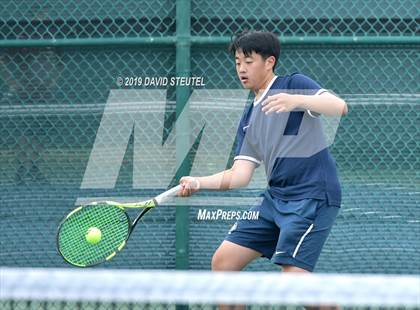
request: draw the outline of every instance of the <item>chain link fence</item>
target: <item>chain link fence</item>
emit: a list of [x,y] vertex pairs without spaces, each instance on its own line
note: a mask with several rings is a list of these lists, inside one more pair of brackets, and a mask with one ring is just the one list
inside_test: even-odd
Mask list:
[[[78,199],[87,197],[142,198],[158,193],[167,183],[155,188],[133,188],[133,171],[148,162],[156,175],[176,173],[176,131],[174,125],[177,89],[165,87],[166,95],[158,110],[155,103],[143,106],[147,113],[143,115],[140,132],[151,132],[144,144],[157,150],[136,160],[136,130],[130,137],[120,136],[128,141],[114,188],[81,188],[87,165],[111,91],[125,89],[117,84],[120,77],[172,77],[177,75],[177,50],[173,39],[177,32],[177,6],[183,1],[77,1],[34,1],[30,4],[2,0],[0,8],[0,247],[0,266],[65,266],[55,249],[55,230],[62,217],[73,208]],[[419,49],[418,30],[419,18],[414,1],[388,1],[385,5],[372,1],[238,2],[224,2],[218,5],[193,0],[190,8],[191,38],[200,37],[205,42],[191,47],[190,75],[204,77],[205,89],[242,89],[234,73],[234,62],[225,45],[215,40],[222,37],[227,43],[233,33],[246,28],[272,31],[281,36],[283,43],[277,75],[283,75],[299,71],[313,78],[345,99],[349,106],[349,115],[341,120],[332,150],[337,162],[343,187],[343,206],[337,222],[321,256],[317,271],[347,272],[417,273],[420,268],[418,260],[420,250],[416,244],[419,232],[419,180],[420,163],[418,57]],[[176,208],[159,208],[147,215],[124,251],[106,267],[137,268],[176,268]],[[216,172],[226,167],[229,147],[226,138],[234,132],[243,107],[223,103],[223,97],[220,102],[191,106],[188,116],[192,142],[203,127],[202,148],[208,171]],[[188,264],[190,269],[209,269],[212,254],[234,221],[197,221],[197,210],[207,206],[191,204],[186,225],[189,232]],[[202,193],[210,200],[226,199],[220,206],[229,210],[244,210],[253,204],[244,199],[256,197],[265,185],[265,176],[259,171],[249,189],[225,193]],[[371,37],[372,43],[338,44],[340,38]],[[250,266],[250,270],[269,270],[275,268],[266,261],[259,260]],[[299,43],[287,44],[287,39],[316,37],[317,44]],[[114,118],[123,124],[131,115],[121,110]],[[396,43],[381,44],[374,40],[382,37],[395,38]],[[163,39],[157,44],[140,41],[151,37]],[[125,43],[129,39],[139,40],[135,45]],[[159,151],[164,139],[166,149]]]
[[[245,28],[271,31],[280,35],[293,36],[299,35],[352,36],[414,36],[418,28],[419,17],[416,10],[417,6],[415,1],[389,1],[382,3],[375,1],[283,1],[279,3],[270,0],[258,1],[234,1],[215,4],[201,1],[191,1],[191,34],[197,36],[228,36]],[[170,36],[176,34],[176,2],[171,0],[139,2],[130,0],[125,2],[113,1],[89,1],[79,0],[70,2],[61,1],[34,1],[29,4],[24,2],[3,1],[0,19],[0,39],[66,39],[89,38],[125,38],[143,36]]]

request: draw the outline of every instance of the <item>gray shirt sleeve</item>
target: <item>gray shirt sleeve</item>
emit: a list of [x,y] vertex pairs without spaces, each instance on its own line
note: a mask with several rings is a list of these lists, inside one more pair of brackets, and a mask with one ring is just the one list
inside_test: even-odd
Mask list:
[[249,134],[245,134],[245,136],[243,140],[238,153],[234,158],[234,160],[239,160],[237,159],[246,160],[256,163],[258,167],[260,165],[262,161],[256,150],[255,146],[250,143],[250,136]]

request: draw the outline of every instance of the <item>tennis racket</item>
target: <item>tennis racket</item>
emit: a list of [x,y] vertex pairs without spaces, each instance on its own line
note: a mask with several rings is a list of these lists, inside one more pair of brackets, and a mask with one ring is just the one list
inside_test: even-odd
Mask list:
[[[123,249],[136,225],[141,218],[151,209],[171,199],[181,188],[180,184],[157,196],[152,199],[135,203],[122,203],[111,201],[95,202],[85,205],[79,206],[68,214],[59,225],[56,239],[58,251],[65,261],[75,266],[82,267],[86,267],[93,266],[112,259],[117,253]],[[132,222],[131,221],[125,209],[132,209],[139,208],[143,209]]]

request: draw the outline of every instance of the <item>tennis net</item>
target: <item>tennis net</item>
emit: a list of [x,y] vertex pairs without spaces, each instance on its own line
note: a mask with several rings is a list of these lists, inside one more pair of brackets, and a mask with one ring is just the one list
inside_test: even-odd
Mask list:
[[110,309],[216,309],[218,304],[235,305],[248,305],[247,309],[303,309],[302,305],[323,306],[332,305],[341,306],[346,309],[420,309],[420,276],[339,274],[289,274],[269,272],[238,272],[216,273],[205,271],[154,271],[87,269],[80,270],[66,269],[0,268],[1,278],[0,309],[46,309],[50,310],[85,309],[99,310]]

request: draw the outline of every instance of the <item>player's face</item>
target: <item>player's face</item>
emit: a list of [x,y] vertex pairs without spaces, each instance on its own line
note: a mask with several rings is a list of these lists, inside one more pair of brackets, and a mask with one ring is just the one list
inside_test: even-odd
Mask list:
[[236,70],[239,78],[244,88],[253,90],[255,91],[261,89],[266,81],[268,76],[272,73],[272,59],[268,58],[264,60],[261,55],[254,52],[247,56],[240,50],[236,50],[235,54]]

